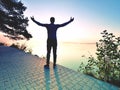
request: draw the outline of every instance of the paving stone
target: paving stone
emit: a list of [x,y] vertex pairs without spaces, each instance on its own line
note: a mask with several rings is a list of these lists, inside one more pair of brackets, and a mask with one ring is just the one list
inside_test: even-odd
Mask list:
[[5,90],[7,89],[3,86],[0,86],[0,90]]
[[[94,78],[87,75],[82,74],[70,69],[60,65],[58,65],[54,70],[52,62],[51,64],[50,62],[50,69],[45,69],[44,66],[46,61],[44,60],[46,59],[41,59],[31,55],[15,49],[14,48],[6,47],[0,47],[0,54],[2,50],[2,54],[0,56],[0,90],[120,90],[119,88],[115,86],[105,82],[99,80]],[[8,53],[12,51],[13,51],[12,53]],[[5,50],[5,51],[3,50],[4,48]],[[9,56],[9,60],[8,58]]]

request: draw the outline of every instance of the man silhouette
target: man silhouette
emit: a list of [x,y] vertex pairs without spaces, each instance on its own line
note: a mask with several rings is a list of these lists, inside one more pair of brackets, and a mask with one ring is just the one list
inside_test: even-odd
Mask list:
[[62,24],[54,24],[55,20],[55,18],[53,17],[50,18],[50,24],[43,24],[35,20],[34,17],[30,17],[32,18],[30,19],[38,25],[41,26],[46,27],[48,36],[47,43],[47,58],[46,65],[43,67],[49,68],[50,58],[51,48],[53,48],[53,60],[54,58],[53,67],[57,66],[56,65],[56,63],[57,53],[56,55],[57,49],[57,38],[56,33],[58,28],[61,27],[65,26],[74,20],[75,19],[71,17],[69,21]]

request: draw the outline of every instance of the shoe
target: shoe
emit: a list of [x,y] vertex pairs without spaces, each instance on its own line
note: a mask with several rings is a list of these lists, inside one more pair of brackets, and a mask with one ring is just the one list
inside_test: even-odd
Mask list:
[[49,65],[44,65],[44,68],[49,69]]

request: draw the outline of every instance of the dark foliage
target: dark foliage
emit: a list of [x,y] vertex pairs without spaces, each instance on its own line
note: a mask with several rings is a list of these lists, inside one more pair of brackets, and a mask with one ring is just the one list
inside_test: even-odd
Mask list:
[[5,43],[1,43],[0,41],[0,46],[3,46],[4,44]]
[[19,2],[15,0],[0,0],[0,31],[4,32],[5,33],[9,35],[5,35],[12,39],[21,39],[20,37],[21,35],[25,38],[27,39],[32,38],[31,33],[30,35],[26,29],[27,25],[28,27],[28,21],[29,21],[27,17],[24,17],[23,13],[26,9],[26,8],[20,0]]

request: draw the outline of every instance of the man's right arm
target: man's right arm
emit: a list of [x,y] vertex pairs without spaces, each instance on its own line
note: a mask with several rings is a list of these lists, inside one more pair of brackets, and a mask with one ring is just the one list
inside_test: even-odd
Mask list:
[[35,20],[34,17],[31,17],[31,20],[35,23],[40,26],[45,26],[47,24],[43,24]]

